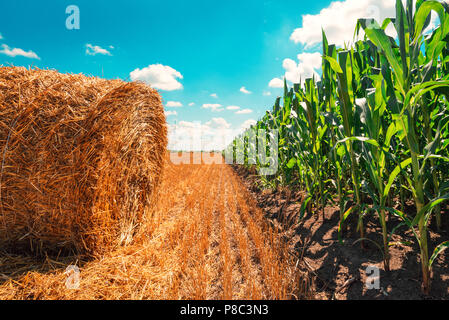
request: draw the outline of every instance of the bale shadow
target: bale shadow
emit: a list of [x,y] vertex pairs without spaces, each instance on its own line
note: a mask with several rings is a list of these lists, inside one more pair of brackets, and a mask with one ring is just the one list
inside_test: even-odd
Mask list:
[[58,255],[39,255],[27,253],[25,254],[16,248],[17,249],[7,249],[3,248],[0,252],[0,286],[9,281],[17,281],[30,273],[51,274],[62,270],[66,270],[69,266],[76,266],[81,267],[91,259],[81,255],[71,255],[63,251]]

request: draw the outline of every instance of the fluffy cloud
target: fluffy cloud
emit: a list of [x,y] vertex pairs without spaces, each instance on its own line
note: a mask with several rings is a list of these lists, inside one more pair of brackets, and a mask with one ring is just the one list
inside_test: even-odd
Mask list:
[[211,109],[213,113],[214,112],[219,112],[223,111],[222,105],[220,104],[203,104],[202,108],[205,109]]
[[228,110],[235,111],[236,110],[240,110],[240,107],[238,106],[229,106],[225,108]]
[[[317,79],[321,78],[317,72],[320,69],[322,64],[322,58],[320,53],[315,52],[313,53],[302,53],[297,55],[298,63],[293,60],[288,58],[283,60],[283,67],[285,71],[284,78],[288,81],[295,83],[299,83],[301,79],[304,84],[304,80],[313,76]],[[273,78],[269,83],[269,87],[274,88],[284,88],[284,83],[283,79],[279,78]],[[264,92],[264,96],[268,96],[272,94],[269,92]]]
[[231,143],[236,135],[230,124],[223,118],[212,118],[211,120],[205,123],[182,121],[176,124],[167,126],[169,127],[169,150],[205,151],[210,150],[222,150]]
[[289,81],[295,83],[299,83],[300,79],[304,82],[304,79],[311,78],[314,74],[316,78],[319,78],[317,71],[321,68],[322,62],[321,54],[317,52],[313,53],[302,53],[297,56],[299,62],[297,63],[291,59],[285,59],[283,62],[283,67],[285,70],[285,78]]
[[274,88],[283,88],[284,86],[284,82],[283,80],[278,78],[276,78],[272,79],[269,83],[269,87]]
[[133,82],[138,80],[143,81],[150,85],[154,88],[166,91],[171,91],[183,89],[183,85],[176,79],[183,79],[182,74],[176,70],[168,66],[165,66],[161,64],[154,64],[142,69],[136,69],[130,73],[130,77]]
[[176,116],[179,114],[175,111],[165,111],[166,118],[167,117],[172,116]]
[[395,0],[347,0],[343,1],[334,1],[326,8],[322,9],[320,13],[315,15],[302,15],[302,27],[295,30],[291,35],[290,39],[296,43],[304,44],[307,49],[322,42],[322,28],[326,32],[329,42],[341,47],[352,41],[356,24],[359,18],[375,18],[380,24],[385,18],[395,16]]
[[166,103],[166,107],[181,107],[184,105],[180,102],[174,101],[169,101]]
[[8,45],[4,44],[3,43],[0,53],[12,57],[21,56],[27,58],[40,60],[40,57],[34,52],[30,50],[31,51],[24,51],[23,49],[17,48],[10,48]]
[[[385,18],[395,17],[395,8],[396,0],[345,0],[343,1],[334,1],[328,7],[323,9],[319,14],[313,15],[302,15],[302,27],[295,30],[291,35],[290,39],[297,43],[305,45],[306,49],[322,42],[322,35],[321,30],[324,29],[328,38],[329,42],[341,47],[353,41],[355,26],[359,18],[374,18],[380,25]],[[440,22],[437,14],[432,11],[432,19],[431,23],[424,33],[428,33],[437,27]],[[397,34],[391,23],[385,32],[389,35],[395,38]],[[437,0],[440,2],[449,2],[446,0]],[[405,7],[407,0],[402,0]],[[360,37],[364,36],[362,31]]]
[[210,96],[214,98],[218,98],[218,95],[215,93],[211,94]]
[[242,109],[244,110],[237,111],[236,114],[240,115],[245,114],[249,114],[253,112],[253,110],[249,109]]
[[271,92],[267,91],[264,91],[263,94],[263,96],[271,96]]
[[192,102],[193,103],[189,103],[188,106],[194,106],[196,104]]
[[216,129],[227,129],[231,128],[231,125],[223,118],[213,118],[213,119],[207,122],[206,121],[206,126]]
[[[431,16],[431,20],[429,26],[422,32],[427,35],[428,34],[432,33],[440,24],[440,20],[438,14],[437,14],[433,11],[432,10]],[[448,4],[449,6],[449,3]]]
[[245,94],[252,94],[252,92],[247,90],[244,86],[241,88],[240,87],[240,92],[244,93]]
[[[112,56],[112,54],[106,49],[102,48],[102,47],[90,44],[86,44],[86,54],[94,56],[98,54],[103,55],[107,55]],[[112,45],[108,47],[111,49],[113,49]]]
[[258,123],[257,122],[257,121],[252,119],[248,119],[250,120],[246,120],[241,126],[241,129],[244,130],[245,130]]
[[233,141],[235,137],[251,126],[256,124],[257,122],[252,119],[245,121],[242,125],[233,127],[232,125],[223,118],[213,118],[205,123],[197,122],[180,121],[179,123],[168,125],[169,133],[169,150],[201,151],[216,150],[223,150]]

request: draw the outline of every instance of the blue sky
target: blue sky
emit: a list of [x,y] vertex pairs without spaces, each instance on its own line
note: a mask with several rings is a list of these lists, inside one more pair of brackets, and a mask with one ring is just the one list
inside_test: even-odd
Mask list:
[[[338,43],[349,37],[355,24],[354,10],[360,11],[360,16],[372,14],[383,16],[390,13],[395,1],[384,0],[380,6],[376,0],[349,0],[332,2],[328,0],[303,1],[297,0],[264,1],[260,0],[193,1],[157,1],[149,0],[111,1],[95,0],[47,1],[18,0],[0,2],[0,64],[56,69],[61,72],[80,73],[108,78],[120,78],[126,80],[143,80],[159,90],[166,104],[183,107],[166,107],[168,124],[188,124],[197,121],[210,127],[214,126],[237,129],[259,118],[272,106],[276,96],[282,93],[279,83],[284,76],[291,81],[319,72],[321,26],[330,33],[331,41]],[[80,30],[70,30],[66,29],[66,8],[70,5],[76,5],[80,11]],[[336,26],[339,21],[353,21],[344,28]]]

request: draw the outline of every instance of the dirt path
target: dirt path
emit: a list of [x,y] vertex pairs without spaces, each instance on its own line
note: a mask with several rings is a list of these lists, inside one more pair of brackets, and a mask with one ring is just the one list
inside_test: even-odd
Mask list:
[[[65,283],[67,276],[64,272],[67,262],[62,265],[48,258],[39,270],[17,276],[0,286],[0,299],[192,299],[290,299],[302,296],[304,288],[299,288],[300,276],[296,263],[287,252],[286,246],[267,224],[263,214],[247,191],[240,179],[228,165],[176,165],[169,163],[166,168],[156,209],[150,213],[140,235],[134,244],[125,248],[120,248],[105,256],[81,265],[80,286],[78,290],[67,289]],[[10,277],[0,270],[4,278]]]

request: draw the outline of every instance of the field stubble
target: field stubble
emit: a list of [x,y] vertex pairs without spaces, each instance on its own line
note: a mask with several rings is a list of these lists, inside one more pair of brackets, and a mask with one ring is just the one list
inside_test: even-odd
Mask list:
[[[310,298],[307,276],[301,273],[294,258],[287,253],[288,246],[268,224],[262,212],[239,178],[229,166],[212,164],[190,165],[173,165],[168,160],[161,185],[158,203],[134,242],[130,245],[107,254],[93,261],[80,263],[81,275],[80,287],[77,291],[66,288],[65,283],[67,276],[64,272],[66,266],[77,261],[75,256],[61,260],[47,258],[45,262],[39,263],[28,261],[20,274],[6,262],[0,269],[3,283],[0,287],[0,299],[201,299],[285,299]],[[25,261],[26,257],[2,255],[3,261]]]

